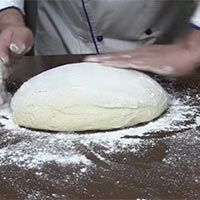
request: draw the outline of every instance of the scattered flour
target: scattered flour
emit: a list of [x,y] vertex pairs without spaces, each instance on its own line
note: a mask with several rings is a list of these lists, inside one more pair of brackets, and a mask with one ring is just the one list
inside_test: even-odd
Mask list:
[[[200,117],[196,116],[197,110],[196,106],[192,106],[187,103],[190,99],[189,95],[184,101],[177,97],[171,98],[171,102],[167,111],[157,119],[149,123],[134,127],[120,130],[91,133],[54,133],[35,131],[19,127],[12,122],[10,110],[8,105],[5,105],[0,108],[0,123],[2,130],[0,133],[0,164],[1,166],[13,164],[26,169],[42,167],[45,163],[53,162],[59,165],[65,165],[67,164],[88,166],[96,164],[87,153],[92,151],[92,157],[105,163],[108,162],[99,152],[95,152],[97,147],[101,150],[102,153],[110,154],[123,151],[136,152],[142,140],[141,137],[154,133],[159,134],[159,132],[168,131],[176,131],[185,130],[198,127],[200,123]],[[82,167],[82,172],[86,171],[86,167]],[[195,124],[190,122],[195,119],[196,119]]]
[[199,127],[200,125],[200,116],[196,117],[196,123]]

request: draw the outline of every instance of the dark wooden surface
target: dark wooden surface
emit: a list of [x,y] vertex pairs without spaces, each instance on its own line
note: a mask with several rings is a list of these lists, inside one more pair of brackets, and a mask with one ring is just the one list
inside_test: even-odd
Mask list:
[[[45,174],[45,178],[39,178],[36,174],[37,170],[33,168],[28,170],[14,164],[0,165],[0,199],[53,199],[117,199],[200,199],[200,140],[199,129],[197,125],[192,129],[192,125],[186,130],[171,130],[148,134],[142,136],[130,137],[126,138],[130,140],[140,139],[141,141],[137,151],[132,151],[128,148],[117,148],[120,150],[111,154],[106,154],[100,143],[87,149],[76,145],[82,153],[95,164],[88,172],[86,176],[78,176],[79,166],[75,166],[69,165],[63,166],[53,162],[45,163],[40,170],[40,173]],[[15,60],[9,65],[10,76],[7,84],[9,91],[14,92],[22,82],[44,70],[61,64],[77,62],[81,60],[84,56],[58,56],[36,57],[26,57],[20,60]],[[173,80],[157,77],[160,83],[168,90],[168,86],[173,89],[174,93],[179,94],[180,98],[184,99],[186,95],[190,97],[190,104],[195,105],[197,110],[194,114],[194,119],[200,115],[199,100],[197,97],[199,93],[200,83],[200,73],[196,74],[188,78]],[[6,148],[14,144],[11,142],[3,143],[3,131],[1,131],[0,138],[0,149]],[[16,136],[13,141],[19,139],[19,141],[29,139]],[[105,158],[105,162],[99,159],[96,153]],[[170,155],[173,162],[164,162]],[[196,124],[195,120],[191,120],[190,124]],[[68,177],[68,182],[65,182],[66,177]],[[11,136],[8,141],[12,141]]]

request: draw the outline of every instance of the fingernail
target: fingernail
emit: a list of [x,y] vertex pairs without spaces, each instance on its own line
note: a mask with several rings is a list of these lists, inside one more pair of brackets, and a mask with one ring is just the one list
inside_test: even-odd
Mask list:
[[9,47],[11,51],[17,54],[22,54],[26,48],[25,44],[22,44],[22,46],[20,49],[16,44],[12,43],[11,43]]
[[9,60],[9,58],[7,57],[2,57],[1,59],[0,57],[0,61],[4,64],[8,64]]
[[106,62],[106,60],[110,60],[113,58],[110,56],[88,56],[83,60],[93,62],[101,62],[105,60]]
[[18,54],[22,54],[25,50],[26,49],[26,45],[24,44],[22,44],[22,46],[19,51]]
[[30,51],[32,47],[31,46],[26,48],[26,52],[29,52]]
[[88,57],[84,58],[84,61],[94,62],[98,62],[100,60],[95,56],[86,56]]
[[176,71],[174,67],[170,66],[164,66],[162,69],[163,74],[168,75],[172,75],[176,73]]
[[125,55],[120,55],[121,58],[132,58],[132,55],[128,54],[123,54]]
[[12,43],[12,45],[11,43],[9,47],[10,49],[10,50],[14,52],[15,53],[16,53],[20,50],[19,49],[16,45]]
[[101,61],[104,60],[111,60],[113,58],[110,56],[97,56],[97,59]]
[[31,45],[30,47],[26,47],[26,48],[23,53],[25,54],[29,52],[32,48]]

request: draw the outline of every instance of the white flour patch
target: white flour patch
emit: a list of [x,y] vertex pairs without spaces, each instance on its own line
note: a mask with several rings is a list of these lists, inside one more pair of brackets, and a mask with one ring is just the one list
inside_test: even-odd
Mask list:
[[[0,110],[0,123],[2,127],[2,130],[0,134],[1,139],[0,146],[1,146],[0,153],[0,165],[16,165],[25,169],[36,168],[41,168],[46,163],[52,162],[61,165],[65,165],[69,164],[76,165],[83,165],[82,172],[87,171],[85,167],[95,165],[94,159],[104,163],[109,162],[100,154],[111,154],[119,152],[137,152],[142,141],[139,137],[162,131],[175,131],[184,130],[197,127],[200,123],[200,118],[195,116],[197,109],[195,106],[191,106],[186,102],[190,100],[189,95],[184,102],[180,98],[174,97],[171,100],[168,110],[161,116],[152,122],[131,128],[121,130],[91,133],[84,133],[80,134],[76,133],[52,133],[28,130],[24,128],[21,128],[14,124],[11,119],[11,113],[8,105],[2,106]],[[93,154],[94,160],[87,156],[89,151]],[[195,118],[197,123],[190,123]],[[96,152],[96,148],[100,149],[101,151]],[[127,137],[134,137],[131,140]],[[150,145],[154,145],[153,140]]]
[[196,123],[199,127],[200,125],[200,116],[196,117]]

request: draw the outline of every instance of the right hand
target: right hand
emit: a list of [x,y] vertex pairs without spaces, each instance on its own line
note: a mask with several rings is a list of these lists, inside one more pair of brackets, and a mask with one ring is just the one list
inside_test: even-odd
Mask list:
[[10,57],[13,56],[21,56],[26,54],[32,48],[33,44],[33,37],[32,33],[27,27],[23,26],[6,26],[0,33],[0,58],[3,62],[4,63],[8,63]]
[[21,14],[17,10],[13,9],[7,9],[9,10],[2,11],[0,18],[0,59],[4,64],[9,62],[9,58],[12,56],[20,56],[24,55],[32,48],[33,44],[33,35],[30,29],[29,29],[25,26],[23,18]]
[[21,56],[25,54],[32,48],[33,44],[33,35],[30,29],[28,29],[25,25],[24,20],[22,15],[18,10],[11,8],[0,12],[0,105],[6,102],[8,96],[5,88],[4,79],[6,79],[7,73],[6,67],[5,64],[9,62],[9,58],[13,56]]

